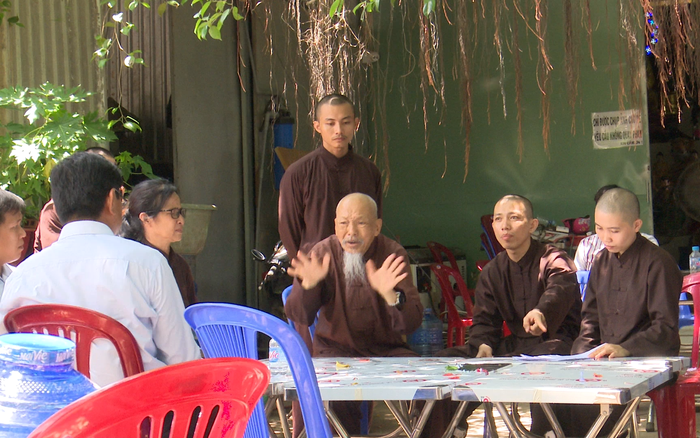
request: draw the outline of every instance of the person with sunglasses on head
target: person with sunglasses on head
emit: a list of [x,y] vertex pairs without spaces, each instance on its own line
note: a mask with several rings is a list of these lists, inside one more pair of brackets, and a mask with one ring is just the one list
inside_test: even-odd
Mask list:
[[196,292],[194,280],[191,270],[186,260],[171,248],[171,244],[181,240],[184,226],[186,210],[182,208],[180,198],[176,186],[163,179],[157,179],[144,181],[135,186],[128,199],[128,206],[123,218],[122,226],[118,234],[123,237],[134,240],[159,250],[166,258],[172,270],[179,288],[185,307],[196,302]]

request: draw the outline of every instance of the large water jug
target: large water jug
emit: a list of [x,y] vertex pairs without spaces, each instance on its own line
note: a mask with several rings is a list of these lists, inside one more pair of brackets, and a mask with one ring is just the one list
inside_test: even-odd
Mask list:
[[424,357],[430,357],[434,355],[443,348],[443,336],[442,338],[443,325],[442,321],[434,315],[431,308],[426,307],[421,325],[417,330],[408,337],[408,343],[415,352]]
[[17,334],[0,335],[0,438],[25,438],[40,424],[54,413],[79,398],[96,390],[97,386],[72,367],[75,357],[75,343],[70,340],[55,336],[40,334]]

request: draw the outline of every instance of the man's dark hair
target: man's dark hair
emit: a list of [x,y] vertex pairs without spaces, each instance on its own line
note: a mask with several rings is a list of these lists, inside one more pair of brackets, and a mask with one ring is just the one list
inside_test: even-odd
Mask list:
[[115,158],[113,153],[109,150],[98,146],[93,146],[95,147],[90,147],[85,150],[85,152],[91,153],[95,153],[110,157],[114,159]]
[[596,193],[594,197],[595,204],[597,204],[600,199],[605,192],[612,189],[619,188],[619,186],[615,184],[610,184],[612,185],[606,185],[601,187]]
[[353,111],[353,116],[357,115],[356,114],[354,104],[349,98],[344,95],[340,94],[329,94],[324,97],[315,105],[314,112],[314,119],[318,122],[318,115],[320,107],[327,104],[334,105],[339,105],[348,104],[352,107]]
[[135,186],[130,195],[128,201],[128,208],[123,220],[119,235],[123,237],[145,243],[145,236],[143,224],[139,216],[141,213],[145,213],[152,218],[158,215],[172,195],[177,193],[177,187],[165,179],[157,179],[143,181]]
[[22,198],[10,192],[0,188],[0,225],[4,223],[8,214],[16,213],[20,212],[24,216],[25,208],[25,203]]
[[525,213],[528,220],[534,219],[534,209],[532,204],[530,200],[522,195],[514,194],[510,194],[502,197],[497,203],[504,201],[519,201],[523,203],[525,208]]
[[57,214],[62,223],[80,219],[99,219],[107,198],[112,189],[116,189],[119,194],[122,186],[122,178],[119,170],[114,164],[94,153],[80,152],[65,159],[56,165],[51,172],[51,188]]

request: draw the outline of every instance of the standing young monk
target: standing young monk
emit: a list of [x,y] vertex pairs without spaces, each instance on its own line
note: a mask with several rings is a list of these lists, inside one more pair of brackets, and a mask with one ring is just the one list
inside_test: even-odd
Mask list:
[[345,96],[338,94],[331,94],[321,99],[315,107],[314,129],[322,136],[322,146],[292,164],[286,171],[281,181],[279,201],[279,234],[291,260],[303,245],[317,243],[334,233],[335,208],[341,199],[348,194],[358,192],[367,194],[377,202],[379,218],[382,210],[381,174],[373,162],[355,153],[350,143],[361,121],[356,116],[353,103]]

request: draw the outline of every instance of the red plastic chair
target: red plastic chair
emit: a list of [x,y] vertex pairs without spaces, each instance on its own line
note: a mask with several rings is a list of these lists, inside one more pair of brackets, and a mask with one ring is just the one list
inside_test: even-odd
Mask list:
[[76,360],[77,370],[89,378],[90,374],[89,362],[91,345],[95,339],[103,338],[109,340],[116,348],[125,378],[144,371],[139,345],[129,330],[120,323],[107,315],[85,308],[67,305],[53,304],[40,304],[20,307],[9,312],[5,317],[4,322],[6,329],[10,332],[39,333],[49,334],[71,339],[76,343]]
[[[436,276],[440,285],[443,300],[447,313],[448,318],[447,341],[447,347],[460,346],[465,344],[466,328],[472,325],[473,307],[470,294],[457,270],[441,264],[431,264],[431,270]],[[458,292],[464,300],[466,317],[460,315],[455,304],[455,292]],[[457,287],[457,291],[454,290],[450,277],[454,279]]]
[[245,358],[218,358],[192,361],[160,368],[128,378],[103,388],[78,400],[56,413],[39,426],[28,438],[111,438],[115,437],[134,438],[161,438],[168,430],[170,437],[194,437],[238,438],[243,436],[252,410],[267,388],[270,376],[267,366],[259,361]]
[[695,394],[700,394],[699,352],[700,334],[700,272],[684,276],[682,291],[692,296],[694,311],[694,325],[691,358],[691,369],[679,377],[675,383],[655,390],[649,393],[656,407],[659,438],[696,438],[696,430]]

